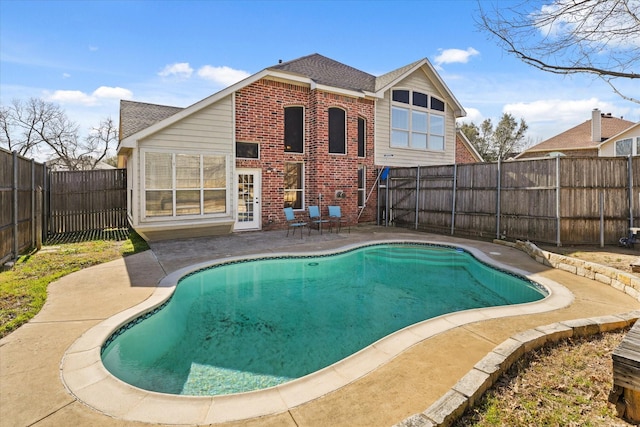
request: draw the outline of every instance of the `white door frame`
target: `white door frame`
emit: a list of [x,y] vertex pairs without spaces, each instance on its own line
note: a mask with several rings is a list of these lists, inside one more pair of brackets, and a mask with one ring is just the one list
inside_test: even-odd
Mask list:
[[[234,183],[234,201],[236,217],[236,221],[234,227],[234,231],[251,230],[260,230],[262,225],[261,216],[261,169],[246,169],[242,168],[235,170]],[[253,199],[250,206],[245,206],[246,201],[242,199],[239,186],[239,175],[253,175]],[[251,220],[245,220],[244,215],[247,211],[247,209],[252,210]]]

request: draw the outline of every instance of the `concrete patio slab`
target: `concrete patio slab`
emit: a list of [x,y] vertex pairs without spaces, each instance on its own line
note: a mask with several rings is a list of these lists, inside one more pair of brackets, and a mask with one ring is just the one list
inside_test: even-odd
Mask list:
[[[514,334],[557,322],[622,313],[640,308],[638,300],[609,286],[541,265],[519,250],[486,242],[479,242],[399,229],[368,226],[352,228],[350,234],[327,233],[288,240],[283,232],[244,233],[205,239],[191,239],[153,244],[151,251],[74,273],[50,285],[48,300],[41,313],[30,322],[0,341],[0,426],[26,425],[45,426],[62,425],[135,426],[150,425],[130,420],[142,408],[134,395],[124,408],[114,399],[106,412],[126,413],[128,419],[109,415],[86,406],[68,392],[60,377],[60,363],[74,342],[75,350],[68,354],[70,369],[75,370],[90,362],[83,360],[81,354],[92,341],[83,334],[103,321],[113,328],[118,322],[106,319],[145,301],[156,303],[162,299],[150,300],[159,281],[168,274],[194,264],[232,256],[256,255],[260,253],[326,251],[373,240],[392,240],[413,239],[471,246],[486,258],[564,285],[575,299],[568,306],[557,303],[548,313],[522,314],[517,310],[509,312],[509,320],[489,318],[482,320],[470,318],[471,323],[444,321],[455,326],[447,329],[439,319],[432,327],[420,326],[412,333],[419,341],[386,362],[379,357],[383,352],[370,353],[372,359],[350,360],[334,370],[336,377],[346,379],[345,385],[333,390],[324,390],[319,397],[275,414],[234,422],[225,425],[261,426],[392,425],[423,411],[440,398],[499,344]],[[147,420],[161,425],[184,425],[190,413],[196,413],[209,423],[226,421],[222,412],[215,412],[216,401],[208,408],[206,403],[184,411],[168,410],[163,399],[156,400],[155,418]],[[97,381],[84,384],[83,390],[102,400],[127,392],[97,388]],[[374,370],[362,376],[352,370],[353,365],[363,365]],[[407,345],[406,338],[399,338],[400,347]],[[247,408],[246,415],[258,413]],[[395,351],[389,341],[387,351]],[[300,398],[295,395],[283,400]]]

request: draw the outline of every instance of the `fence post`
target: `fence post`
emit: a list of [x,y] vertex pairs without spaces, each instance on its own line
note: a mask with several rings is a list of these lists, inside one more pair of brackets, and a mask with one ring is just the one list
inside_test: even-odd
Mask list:
[[604,249],[604,197],[604,193],[602,190],[599,195],[600,220],[600,247]]
[[453,164],[453,178],[452,203],[451,226],[451,235],[454,235],[455,218],[456,208],[456,200],[457,178],[457,164]]
[[17,151],[12,151],[13,159],[13,186],[12,184],[13,192],[13,248],[13,253],[14,259],[18,259],[19,247],[18,224],[18,215],[19,211],[18,206],[18,160]]
[[561,188],[560,181],[560,161],[561,157],[556,155],[556,216],[557,227],[556,234],[556,244],[559,248],[561,245],[561,228],[560,207],[560,192]]
[[43,211],[42,238],[45,242],[49,234],[50,226],[50,172],[46,162],[43,165]]
[[36,233],[35,200],[36,195],[35,191],[36,189],[35,178],[35,161],[32,157],[31,162],[31,210],[30,214],[31,218],[31,247],[36,247]]
[[501,160],[502,159],[498,158],[497,167],[497,187],[496,210],[496,239],[500,239],[501,235],[500,231],[501,225],[501,211],[500,207],[501,203]]
[[418,227],[419,205],[420,183],[420,166],[417,166],[416,177],[416,189],[415,210],[415,223],[414,227],[417,231]]
[[628,189],[629,211],[629,226],[630,228],[634,226],[633,205],[633,199],[634,201],[633,192],[633,156],[629,154],[627,163],[628,171]]

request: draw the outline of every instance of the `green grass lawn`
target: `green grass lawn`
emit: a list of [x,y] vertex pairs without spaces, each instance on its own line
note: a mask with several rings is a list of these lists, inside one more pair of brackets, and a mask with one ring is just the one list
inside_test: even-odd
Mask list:
[[43,246],[40,251],[34,251],[21,257],[17,260],[13,269],[0,273],[0,338],[7,335],[32,318],[38,313],[46,301],[48,284],[61,277],[81,269],[133,254],[148,249],[146,242],[132,231],[127,240],[98,240]]

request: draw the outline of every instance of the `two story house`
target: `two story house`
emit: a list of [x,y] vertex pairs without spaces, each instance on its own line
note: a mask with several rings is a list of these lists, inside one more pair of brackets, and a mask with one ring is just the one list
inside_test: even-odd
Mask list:
[[465,116],[465,111],[426,58],[377,77],[318,54],[311,55],[271,66],[186,108],[180,108],[127,101],[121,101],[119,159],[120,165],[127,168],[129,217],[132,227],[147,240],[209,235],[235,231],[285,227],[283,207],[292,207],[304,218],[308,205],[339,205],[345,217],[351,222],[376,220],[376,191],[372,191],[383,167],[454,164],[456,155],[456,118]]

